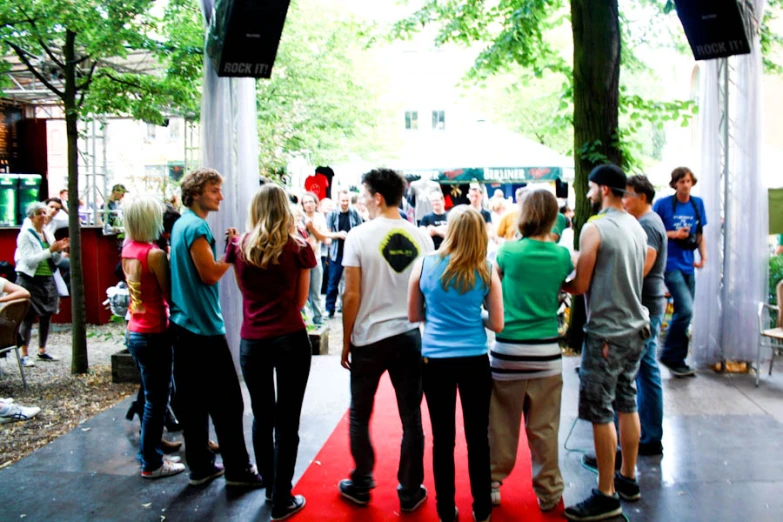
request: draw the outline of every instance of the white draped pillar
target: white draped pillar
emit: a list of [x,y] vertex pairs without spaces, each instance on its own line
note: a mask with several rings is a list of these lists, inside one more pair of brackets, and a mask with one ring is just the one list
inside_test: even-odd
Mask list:
[[[209,215],[208,222],[217,241],[218,255],[222,256],[224,245],[225,232],[228,227],[237,227],[241,232],[245,229],[250,202],[259,185],[256,95],[256,84],[254,78],[219,78],[205,52],[200,125],[201,132],[200,149],[200,166],[216,169],[224,177],[223,190],[225,198],[221,205],[220,211]],[[220,298],[228,339],[237,368],[242,316],[242,300],[231,269],[220,281]],[[200,0],[207,26],[213,10],[214,0]]]

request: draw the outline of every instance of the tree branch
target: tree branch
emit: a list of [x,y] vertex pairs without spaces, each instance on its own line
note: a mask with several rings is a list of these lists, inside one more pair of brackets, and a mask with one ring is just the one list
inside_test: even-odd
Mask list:
[[49,47],[45,44],[38,31],[36,24],[35,19],[27,14],[22,6],[17,3],[17,6],[22,13],[28,19],[24,20],[31,25],[36,39],[41,46],[45,52],[54,63],[62,69],[65,68],[64,64],[59,61],[55,56]]
[[26,51],[21,48],[12,42],[6,41],[7,45],[12,48],[20,59],[35,77],[45,85],[50,90],[58,96],[59,98],[64,99],[65,93],[58,89],[51,83],[31,64],[26,55]]
[[97,66],[97,61],[93,61],[89,72],[85,81],[78,85],[76,85],[76,92],[81,91],[81,92],[77,106],[80,108],[82,107],[84,100],[94,77],[94,73]]

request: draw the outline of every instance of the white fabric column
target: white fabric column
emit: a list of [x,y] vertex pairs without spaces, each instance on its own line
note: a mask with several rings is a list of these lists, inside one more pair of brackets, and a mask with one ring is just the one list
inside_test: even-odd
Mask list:
[[[712,217],[720,202],[719,172],[714,172],[714,163],[720,163],[719,130],[715,120],[721,109],[713,92],[717,93],[717,67],[714,61],[705,66],[703,101],[700,111],[703,116],[702,139],[702,181],[707,181],[702,188],[709,217],[708,236],[709,258],[708,267],[699,274],[693,324],[693,347],[695,362],[702,366],[725,360],[754,361],[758,341],[757,304],[766,299],[768,211],[761,168],[761,128],[762,108],[761,85],[763,70],[758,36],[754,35],[751,54],[730,58],[729,119],[729,195],[726,203],[725,229],[729,246],[724,277],[725,294],[718,284],[721,259],[717,254],[722,245],[719,234],[720,220]],[[762,20],[766,0],[754,0],[755,19]],[[722,300],[722,306],[716,306],[716,297]]]
[[[250,203],[259,185],[257,122],[255,78],[219,78],[205,53],[203,79],[200,127],[201,131],[200,166],[216,169],[224,177],[223,190],[224,198],[220,211],[209,215],[208,222],[217,241],[218,256],[222,256],[225,240],[225,232],[228,227],[237,227],[241,232],[245,230]],[[233,275],[233,270],[229,270],[219,283],[221,303],[228,339],[237,368],[242,316],[242,300]],[[211,18],[214,4],[214,0],[202,0],[201,5],[207,24]]]

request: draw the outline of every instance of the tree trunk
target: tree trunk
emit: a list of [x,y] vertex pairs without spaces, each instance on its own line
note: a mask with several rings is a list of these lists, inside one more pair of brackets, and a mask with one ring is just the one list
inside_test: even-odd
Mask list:
[[[594,166],[604,163],[622,164],[622,158],[617,142],[619,85],[621,46],[618,0],[571,0],[571,15],[574,51],[573,69],[574,107],[574,137],[575,175],[574,188],[576,200],[574,222],[576,248],[581,228],[591,216],[591,203],[586,197],[588,186],[587,176]],[[581,349],[585,317],[584,300],[576,297],[572,303],[571,323],[568,334],[568,345],[575,350]]]
[[68,204],[70,247],[72,326],[72,373],[79,374],[88,372],[88,360],[86,336],[86,318],[83,271],[82,267],[81,224],[79,218],[78,155],[78,124],[79,116],[76,104],[76,80],[75,33],[67,29],[63,49],[65,60],[65,81],[64,102],[67,137],[68,179]]

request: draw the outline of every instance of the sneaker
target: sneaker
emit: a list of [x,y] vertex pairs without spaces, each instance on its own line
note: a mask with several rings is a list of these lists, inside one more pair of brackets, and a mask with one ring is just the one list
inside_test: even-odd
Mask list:
[[[587,453],[582,456],[581,461],[582,465],[590,471],[597,473],[597,458],[595,453]],[[618,449],[616,453],[615,460],[615,470],[618,471],[622,468],[622,452]]]
[[502,483],[498,481],[493,481],[491,484],[491,502],[493,506],[499,506],[501,503],[501,498],[500,487]]
[[43,353],[39,352],[37,355],[39,360],[49,362],[53,362],[61,360],[57,356],[53,356],[47,352],[43,352]]
[[615,473],[614,480],[614,486],[620,498],[624,500],[633,502],[638,501],[641,497],[640,488],[636,479],[632,479],[625,477],[619,471]]
[[362,506],[367,505],[370,500],[370,488],[359,488],[354,485],[351,479],[344,479],[339,482],[338,487],[341,495],[356,504]]
[[0,424],[29,420],[37,415],[40,411],[40,407],[25,407],[15,404],[6,402],[4,407],[0,409]]
[[211,468],[201,473],[191,472],[190,474],[189,485],[196,486],[204,485],[221,476],[224,475],[225,471],[222,465],[218,464],[213,464]]
[[562,496],[554,501],[545,501],[540,498],[538,500],[539,507],[542,512],[547,512],[551,511],[557,507],[562,501]]
[[489,514],[484,518],[478,518],[474,511],[473,516],[474,522],[490,522],[491,517],[491,513]]
[[660,441],[655,441],[657,442],[639,443],[638,454],[640,456],[657,456],[663,454],[663,449],[662,445]]
[[149,479],[155,479],[172,476],[182,472],[186,469],[183,464],[171,462],[165,459],[164,459],[160,468],[152,471],[142,471],[141,474],[142,478]]
[[24,367],[33,367],[35,366],[35,362],[28,356],[22,356],[21,359],[23,368]]
[[[427,497],[427,489],[422,485],[415,493],[406,498],[400,498],[400,507],[403,512],[410,512],[414,511],[422,505],[426,501]],[[399,487],[398,490],[399,493]]]
[[265,488],[266,485],[262,477],[258,474],[255,466],[251,465],[238,474],[226,474],[226,486],[249,488]]
[[695,371],[690,367],[687,364],[681,363],[670,364],[662,360],[660,362],[669,369],[670,372],[673,376],[678,378],[690,376],[695,376]]
[[174,463],[180,463],[182,459],[181,458],[180,456],[172,455],[163,455],[163,460],[167,462]]
[[564,515],[568,520],[579,521],[596,521],[603,520],[618,516],[622,514],[622,507],[618,495],[606,496],[597,489],[593,489],[591,495],[586,499],[578,504],[565,509]]
[[271,521],[277,521],[287,519],[303,509],[306,504],[306,498],[302,495],[294,495],[287,504],[280,506],[275,505],[272,510],[271,517]]

